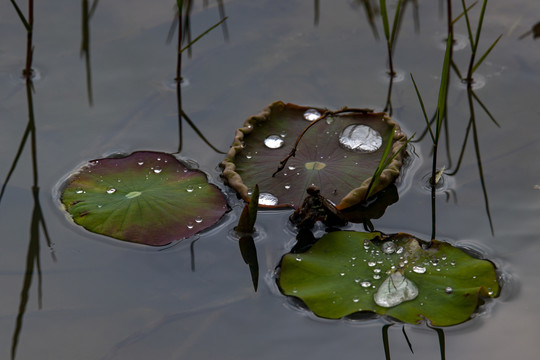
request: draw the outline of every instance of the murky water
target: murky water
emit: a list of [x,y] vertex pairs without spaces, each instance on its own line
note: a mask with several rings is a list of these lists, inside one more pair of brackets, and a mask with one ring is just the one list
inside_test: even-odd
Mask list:
[[[294,242],[294,231],[287,223],[289,211],[260,212],[256,239],[261,277],[258,293],[254,293],[249,271],[230,232],[242,209],[231,193],[232,210],[218,227],[161,251],[128,245],[85,232],[69,222],[58,208],[57,184],[82,162],[115,153],[142,150],[176,152],[182,142],[181,158],[192,159],[219,184],[217,165],[224,157],[206,144],[184,120],[179,137],[175,86],[176,42],[165,42],[174,14],[175,1],[129,1],[99,2],[90,20],[90,72],[93,106],[89,105],[87,73],[81,51],[81,2],[59,0],[36,3],[34,37],[34,104],[37,171],[32,170],[31,137],[26,142],[0,203],[0,320],[1,358],[9,358],[13,346],[19,359],[270,359],[303,357],[313,359],[348,358],[384,359],[381,319],[328,321],[317,318],[280,295],[273,279],[273,269]],[[537,102],[540,79],[540,40],[531,34],[519,39],[540,20],[540,2],[531,0],[489,0],[479,49],[482,54],[500,34],[504,35],[477,72],[475,109],[476,131],[493,228],[491,232],[471,129],[466,139],[470,111],[465,87],[453,73],[450,86],[448,132],[439,151],[439,164],[446,167],[445,184],[437,199],[437,237],[479,252],[494,261],[506,281],[501,295],[473,320],[445,330],[446,359],[476,359],[537,358],[540,337],[538,257],[540,253],[540,173],[538,166],[540,122]],[[375,29],[370,26],[363,1],[264,1],[224,0],[227,29],[217,28],[194,45],[191,57],[183,56],[182,109],[215,148],[226,152],[243,121],[276,100],[320,108],[367,107],[382,110],[388,103],[387,53],[380,16],[374,16]],[[416,7],[408,1],[395,47],[394,64],[403,80],[393,82],[391,97],[392,116],[407,134],[419,138],[426,126],[409,74],[413,73],[430,115],[436,105],[446,32],[445,15],[437,1],[418,1]],[[27,94],[21,74],[25,62],[26,32],[10,2],[0,3],[0,179],[7,176],[23,137],[28,119]],[[375,229],[389,233],[404,231],[426,239],[431,231],[430,195],[425,186],[426,175],[432,171],[429,134],[415,144],[411,163],[398,183],[399,200],[374,222]],[[391,359],[439,359],[438,333],[424,326],[405,326],[415,354],[410,351],[399,324],[388,328]],[[192,39],[221,19],[218,3],[197,1],[191,15]],[[463,19],[456,24],[457,39],[453,60],[464,73],[470,54]],[[456,167],[465,138],[468,142],[458,173],[449,175]],[[454,14],[460,14],[460,2],[454,2]],[[46,233],[52,243],[52,253],[46,243]],[[480,4],[470,11],[478,17]],[[497,127],[482,107],[498,121]]]

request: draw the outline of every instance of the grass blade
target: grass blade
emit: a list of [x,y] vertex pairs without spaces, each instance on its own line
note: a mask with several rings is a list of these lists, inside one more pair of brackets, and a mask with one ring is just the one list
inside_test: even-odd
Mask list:
[[[459,15],[452,21],[452,25],[454,25],[459,19],[465,15],[465,11]],[[476,1],[466,9],[467,12],[475,6],[478,2],[479,1]]]
[[385,34],[387,41],[390,41],[390,35],[389,26],[388,15],[386,5],[386,0],[380,0],[380,9],[381,17],[383,22],[383,26]]
[[429,130],[430,135],[433,142],[435,141],[435,138],[433,133],[431,129],[431,125],[426,113],[424,103],[416,83],[412,74],[412,72],[410,75],[413,82],[418,99],[420,103],[423,114],[427,125],[427,129]]
[[225,17],[222,19],[214,25],[209,28],[193,40],[190,42],[180,50],[179,49],[179,53],[181,53],[192,46],[195,43],[211,31],[217,27],[225,21],[229,17]]
[[502,33],[492,44],[488,49],[481,57],[473,67],[472,69],[472,73],[474,73],[476,70],[481,64],[489,54],[501,38],[502,37]]

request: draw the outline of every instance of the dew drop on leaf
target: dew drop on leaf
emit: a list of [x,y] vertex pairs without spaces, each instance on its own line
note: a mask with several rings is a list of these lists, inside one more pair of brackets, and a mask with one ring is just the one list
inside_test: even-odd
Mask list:
[[268,148],[273,149],[277,149],[282,147],[284,143],[284,141],[280,136],[276,135],[269,135],[264,141],[264,145]]
[[362,152],[373,152],[377,150],[381,147],[383,141],[381,135],[377,131],[366,125],[349,125],[340,133],[339,140],[340,144],[347,149]]
[[278,203],[278,198],[275,196],[269,193],[261,193],[259,196],[259,204],[262,205],[271,205],[269,206],[277,205]]
[[308,109],[304,114],[304,118],[309,121],[313,121],[319,118],[321,115],[317,110],[313,109]]
[[396,271],[387,277],[380,286],[376,293],[374,295],[374,300],[376,304],[382,307],[388,308],[396,306],[406,301],[415,299],[418,295],[418,289],[415,284],[398,271]]

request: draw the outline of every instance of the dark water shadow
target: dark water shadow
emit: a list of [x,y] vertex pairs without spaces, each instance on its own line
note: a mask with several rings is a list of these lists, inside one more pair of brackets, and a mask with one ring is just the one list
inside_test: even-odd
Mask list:
[[81,58],[84,58],[85,64],[86,75],[87,89],[87,93],[89,105],[92,106],[93,104],[92,77],[91,73],[90,50],[90,21],[97,7],[99,0],[94,0],[90,6],[89,0],[82,0],[82,20],[81,18],[82,30],[81,43],[80,54]]

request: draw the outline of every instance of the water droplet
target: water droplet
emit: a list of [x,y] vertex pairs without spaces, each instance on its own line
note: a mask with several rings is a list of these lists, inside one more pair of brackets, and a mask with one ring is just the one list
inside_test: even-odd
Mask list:
[[374,274],[373,277],[373,279],[377,280],[380,279],[381,275],[379,274]]
[[333,123],[334,122],[334,118],[330,116],[329,115],[326,119],[326,123],[329,125]]
[[382,144],[382,137],[377,131],[365,125],[349,125],[342,131],[339,137],[339,141],[342,146],[350,150],[365,152],[373,152],[379,149]]
[[342,272],[338,275],[342,276],[345,276],[345,272]]
[[158,166],[156,166],[153,170],[153,172],[157,174],[162,172],[162,169]]
[[266,205],[273,206],[278,204],[278,198],[275,196],[269,193],[260,193],[259,198],[259,204],[262,205]]
[[287,134],[286,131],[282,131],[280,134],[280,137],[285,138]]
[[100,204],[97,205],[98,208],[102,208],[102,205]]
[[396,246],[392,241],[388,241],[382,244],[382,251],[386,254],[391,254],[395,252],[396,250]]
[[362,287],[367,288],[371,286],[371,282],[369,281],[362,281],[361,284]]
[[453,293],[453,289],[452,288],[448,286],[448,287],[445,288],[445,293],[447,294],[451,294]]
[[296,256],[295,260],[299,262],[303,261],[302,260],[302,258],[298,256]]
[[373,272],[376,273],[380,273],[381,271],[381,269],[377,268],[373,269]]
[[292,171],[296,170],[296,167],[292,165],[290,165],[289,164],[288,169]]
[[194,191],[194,187],[192,185],[188,185],[186,188],[186,191],[190,193]]
[[318,110],[312,109],[308,109],[304,114],[304,118],[309,121],[313,121],[319,118],[321,115]]
[[280,136],[276,135],[269,135],[264,141],[264,145],[269,148],[272,149],[277,149],[282,147],[284,143],[284,141]]
[[359,302],[359,299],[357,298],[353,298],[353,302],[355,303]]
[[80,189],[78,189],[75,191],[77,194],[81,194],[84,193],[84,190]]
[[398,254],[402,254],[404,250],[404,247],[401,246],[397,248],[396,253]]
[[116,189],[114,188],[110,188],[106,191],[108,194],[112,194],[116,192]]
[[248,159],[251,159],[253,157],[251,152],[249,152],[244,156]]
[[426,272],[426,268],[425,267],[417,266],[413,266],[413,270],[416,274],[417,273],[421,274]]
[[287,190],[289,190],[291,187],[291,185],[289,184],[285,184],[284,188]]
[[372,267],[376,265],[376,262],[372,261],[369,261],[368,264],[369,267]]
[[400,304],[406,301],[415,299],[418,295],[418,289],[414,283],[408,279],[400,272],[396,271],[387,277],[380,286],[376,293],[374,295],[374,300],[376,304],[382,307],[389,308]]
[[203,219],[203,218],[199,216],[195,218],[195,222],[198,223],[202,223]]
[[136,163],[140,166],[141,166],[145,163],[143,161],[139,161]]
[[190,229],[191,229],[195,226],[194,225],[192,222],[188,222],[187,224],[187,228]]
[[457,265],[456,264],[456,261],[454,260],[453,260],[449,263],[453,266]]

